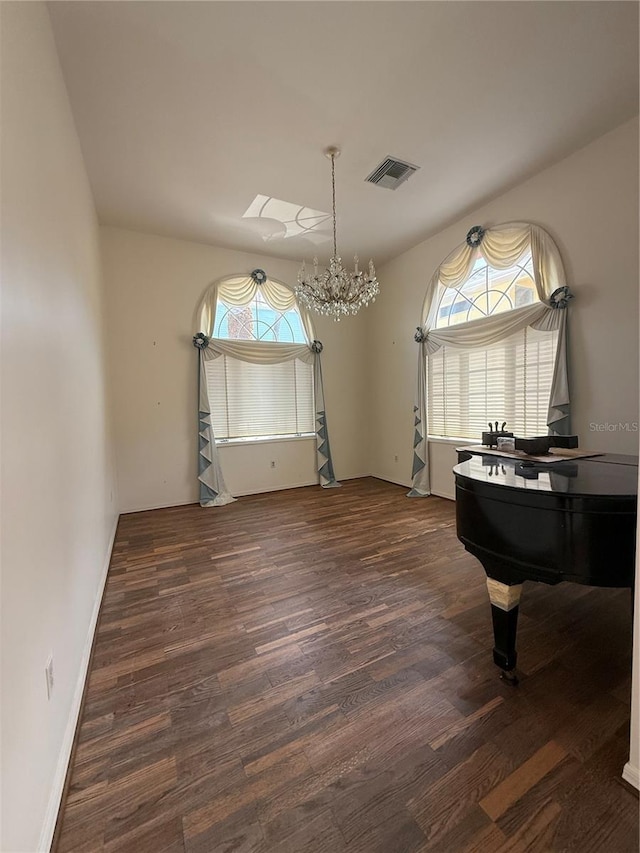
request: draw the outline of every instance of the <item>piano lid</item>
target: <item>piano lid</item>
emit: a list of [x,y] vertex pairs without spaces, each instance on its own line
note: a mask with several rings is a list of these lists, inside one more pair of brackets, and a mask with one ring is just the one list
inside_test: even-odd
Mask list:
[[502,488],[523,490],[540,493],[550,493],[581,496],[609,496],[632,497],[638,494],[638,457],[603,456],[573,460],[569,462],[559,462],[549,465],[542,463],[524,463],[516,459],[491,455],[475,455],[466,461],[456,465],[452,471],[459,477],[489,484]]

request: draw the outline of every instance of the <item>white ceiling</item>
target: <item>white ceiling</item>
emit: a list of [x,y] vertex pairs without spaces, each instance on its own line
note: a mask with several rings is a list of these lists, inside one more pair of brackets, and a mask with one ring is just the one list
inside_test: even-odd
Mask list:
[[[314,243],[300,235],[284,239],[285,228],[274,220],[242,217],[258,194],[326,212],[331,206],[330,163],[321,154],[326,145],[339,144],[343,153],[336,163],[339,249],[346,260],[356,249],[364,261],[372,254],[377,264],[394,256],[488,199],[638,113],[638,5],[634,2],[555,2],[54,2],[49,5],[59,52],[101,222],[297,260],[314,255]],[[365,183],[364,179],[388,153],[422,167],[395,192]],[[321,243],[316,250],[328,256],[331,243]]]

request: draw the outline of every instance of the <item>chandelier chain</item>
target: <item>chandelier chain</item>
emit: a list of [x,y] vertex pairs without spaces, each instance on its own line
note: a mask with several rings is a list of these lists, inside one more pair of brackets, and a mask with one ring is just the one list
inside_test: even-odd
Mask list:
[[298,275],[298,283],[295,290],[296,296],[302,306],[323,315],[332,316],[334,320],[340,320],[343,316],[356,314],[361,307],[365,307],[377,297],[379,290],[373,260],[369,261],[368,272],[360,270],[358,256],[354,256],[355,267],[352,273],[345,269],[337,252],[337,225],[335,171],[335,159],[340,153],[339,148],[331,147],[324,152],[331,160],[333,236],[333,255],[330,259],[328,268],[319,271],[317,256],[313,260],[313,272],[307,270],[304,261]]
[[331,153],[332,175],[332,203],[333,225],[333,254],[335,258],[337,255],[337,244],[336,213],[336,202],[335,179],[335,154]]

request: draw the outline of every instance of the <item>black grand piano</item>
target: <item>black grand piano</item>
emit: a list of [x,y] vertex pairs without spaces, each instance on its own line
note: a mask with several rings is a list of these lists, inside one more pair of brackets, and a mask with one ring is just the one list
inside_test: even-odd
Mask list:
[[634,581],[638,472],[638,457],[610,454],[554,463],[533,463],[495,455],[483,455],[481,448],[460,450],[455,468],[457,534],[466,549],[480,561],[486,573],[493,620],[494,642],[493,658],[506,680],[516,684],[516,635],[519,604],[524,580],[555,584],[565,581],[604,587],[631,587]]

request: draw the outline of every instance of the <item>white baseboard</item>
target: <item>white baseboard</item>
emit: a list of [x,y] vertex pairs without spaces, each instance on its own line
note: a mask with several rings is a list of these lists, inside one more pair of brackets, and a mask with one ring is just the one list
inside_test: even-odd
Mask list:
[[43,853],[50,851],[64,790],[67,773],[79,717],[94,637],[108,573],[119,516],[116,516],[111,533],[100,581],[95,600],[81,660],[79,673],[61,748],[38,845],[38,852]]
[[[121,509],[121,514],[127,514],[180,506],[184,506],[198,503],[198,498],[196,497],[186,500],[173,500],[156,504],[152,504]],[[232,496],[240,498],[256,494],[263,494],[271,492],[318,485],[318,480],[290,483],[259,489],[251,490],[250,492],[234,491]],[[363,473],[338,478],[340,482],[349,480],[366,478],[370,476],[375,477],[375,474]],[[386,479],[381,477],[378,479]]]
[[[309,482],[300,482],[269,487],[262,489],[253,490],[249,492],[237,492],[235,496],[239,498],[257,494],[261,494],[278,491],[319,485],[319,481],[317,479]],[[361,474],[345,477],[339,477],[337,481],[342,482],[354,479],[360,479],[369,476],[368,474]]]
[[319,485],[317,480],[312,481],[297,482],[284,484],[279,484],[275,486],[269,486],[244,492],[242,491],[237,491],[234,495],[234,497],[240,498],[254,495],[305,487]]
[[373,477],[372,473],[359,473],[357,474],[353,474],[340,476],[337,478],[339,482],[341,482],[349,480],[362,479],[369,477]]
[[187,500],[172,500],[159,503],[134,506],[121,509],[120,513],[121,515],[167,508],[190,505],[199,503],[197,496]]
[[[391,477],[376,473],[373,473],[369,475],[378,479],[411,489],[412,487],[411,483],[409,482],[393,479]],[[455,501],[455,495],[451,493],[447,493],[440,491],[432,490],[430,494],[431,495],[454,501]]]
[[638,790],[640,790],[640,773],[639,769],[633,766],[628,761],[623,768],[622,778]]
[[431,494],[435,496],[443,498],[448,500],[455,501],[455,494],[450,493],[446,493],[441,491],[432,490]]
[[395,479],[387,475],[383,475],[379,473],[372,472],[372,473],[368,475],[377,479],[407,488],[409,491],[411,488],[411,482],[405,481],[407,480]]

